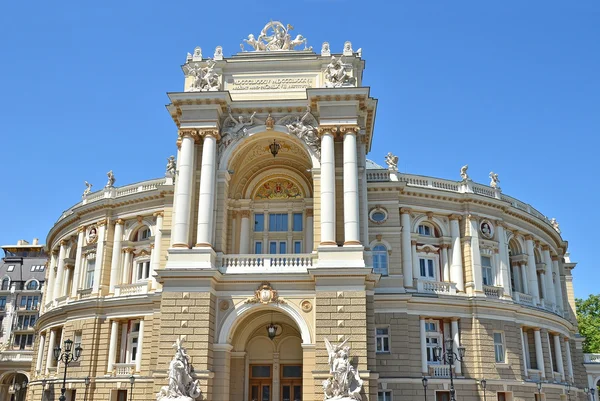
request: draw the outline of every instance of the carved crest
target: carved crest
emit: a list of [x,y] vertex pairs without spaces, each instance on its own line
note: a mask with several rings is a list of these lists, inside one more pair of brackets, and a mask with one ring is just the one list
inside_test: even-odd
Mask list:
[[275,291],[267,281],[258,287],[253,298],[249,298],[245,303],[258,303],[267,304],[272,303],[283,304],[286,302],[279,298],[276,289]]

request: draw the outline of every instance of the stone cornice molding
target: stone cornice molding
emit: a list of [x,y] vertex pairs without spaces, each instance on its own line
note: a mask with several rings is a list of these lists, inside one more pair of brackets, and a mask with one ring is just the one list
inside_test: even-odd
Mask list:
[[459,214],[452,214],[447,217],[451,220],[458,220],[458,221],[462,220],[463,216]]

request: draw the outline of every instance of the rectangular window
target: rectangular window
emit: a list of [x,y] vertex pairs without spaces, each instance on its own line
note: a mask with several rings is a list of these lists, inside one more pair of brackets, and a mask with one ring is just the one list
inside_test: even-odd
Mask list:
[[420,274],[422,278],[430,279],[431,280],[435,280],[435,275],[434,260],[432,259],[421,258],[419,259],[420,267]]
[[434,348],[440,345],[441,344],[440,339],[439,337],[427,337],[426,340],[426,349],[427,359],[428,363],[432,363],[435,364],[440,362],[436,361],[434,355]]
[[254,253],[257,254],[261,254],[263,253],[262,242],[263,241],[257,241],[255,242],[255,246]]
[[497,395],[498,401],[512,401],[512,393],[508,392],[498,392]]
[[294,213],[293,216],[293,231],[302,231],[303,229],[303,214],[301,213]]
[[254,231],[257,232],[263,232],[264,230],[264,214],[260,213],[261,214],[255,214],[254,217]]
[[88,289],[93,287],[95,267],[95,259],[87,259],[87,264],[85,282],[85,288]]
[[496,332],[492,335],[494,335],[494,342],[495,358],[495,362],[498,363],[505,363],[505,355],[504,336],[502,332]]
[[378,397],[377,401],[391,401],[392,399],[392,392],[390,391],[379,391],[378,393]]
[[436,401],[450,401],[450,392],[448,391],[436,391]]
[[390,352],[389,337],[389,328],[376,328],[376,352],[383,353]]
[[427,236],[431,236],[431,227],[430,227],[426,225],[419,225],[418,227],[418,231],[419,235]]
[[117,390],[117,401],[128,401],[127,394],[127,390]]
[[15,265],[9,265],[7,269],[7,272],[11,272],[14,271]]
[[280,242],[279,245],[279,253],[282,254],[286,254],[287,252],[287,243],[285,242]]
[[283,214],[269,214],[269,232],[288,232],[288,214],[287,213]]
[[483,281],[483,285],[493,286],[494,284],[492,265],[491,257],[487,256],[482,256],[481,259],[482,271]]
[[80,330],[74,332],[73,346],[73,350],[79,346],[79,347],[81,346],[82,336],[82,331]]
[[295,241],[294,244],[294,252],[295,254],[299,254],[302,253],[302,242],[300,241]]
[[0,311],[4,311],[6,308],[6,296],[1,296],[0,299]]
[[271,241],[269,244],[269,254],[277,254],[277,242],[275,241]]
[[137,262],[137,280],[145,280],[149,278],[150,268],[150,261],[145,261],[141,262]]

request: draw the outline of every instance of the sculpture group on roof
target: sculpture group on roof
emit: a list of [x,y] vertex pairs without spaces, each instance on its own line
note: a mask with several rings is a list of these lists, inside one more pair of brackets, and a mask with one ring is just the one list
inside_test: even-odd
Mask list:
[[[297,35],[293,40],[290,31],[294,29],[290,24],[284,25],[278,21],[271,21],[266,24],[257,38],[252,34],[249,34],[247,39],[244,39],[244,42],[251,46],[254,51],[271,51],[292,50],[299,45],[304,44],[304,50],[311,50],[307,46],[307,40],[301,35]],[[240,45],[242,50],[245,51],[243,43]]]
[[219,76],[215,69],[216,62],[209,58],[205,66],[203,66],[198,62],[187,63],[184,67],[186,74],[194,78],[190,86],[189,91],[219,91]]

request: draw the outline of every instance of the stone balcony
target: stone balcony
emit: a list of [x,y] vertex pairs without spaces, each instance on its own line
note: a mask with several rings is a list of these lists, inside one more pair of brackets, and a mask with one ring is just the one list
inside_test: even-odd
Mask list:
[[587,364],[600,364],[600,353],[588,353],[584,354],[584,363]]
[[33,358],[33,351],[20,350],[18,351],[5,351],[0,354],[0,362],[31,362]]
[[456,295],[456,284],[451,282],[443,282],[418,279],[417,282],[417,291],[421,293],[428,293],[448,295]]
[[115,363],[114,365],[114,369],[112,373],[113,376],[126,376],[128,377],[134,373],[136,368],[136,364],[134,363]]
[[115,286],[114,296],[125,296],[140,295],[147,294],[151,289],[151,281],[144,281],[136,283],[128,284],[123,284]]
[[308,268],[313,267],[316,263],[316,255],[312,254],[235,254],[233,255],[222,255],[218,261],[217,264],[221,273],[228,274],[251,273],[306,273]]

